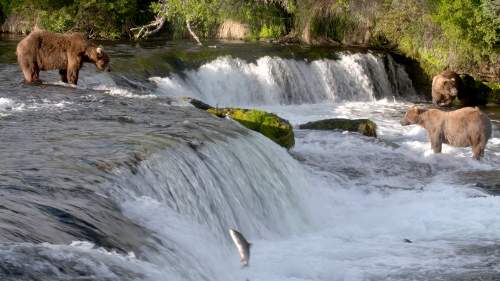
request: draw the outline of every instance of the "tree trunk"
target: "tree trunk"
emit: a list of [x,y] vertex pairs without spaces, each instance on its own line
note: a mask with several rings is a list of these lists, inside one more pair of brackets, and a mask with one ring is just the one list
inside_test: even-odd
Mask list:
[[190,21],[188,20],[186,20],[186,25],[188,30],[190,34],[197,43],[197,44],[201,46],[203,45],[196,34],[192,31],[190,24]]
[[161,4],[161,8],[157,15],[155,16],[155,20],[148,24],[144,25],[140,27],[131,28],[130,30],[134,35],[134,37],[136,40],[141,38],[145,38],[156,33],[160,31],[164,25],[166,21],[165,15],[167,11],[167,1],[165,0],[160,0],[158,4]]
[[[164,25],[166,21],[165,18],[157,18],[156,20],[149,24],[145,25],[141,27],[133,28],[129,29],[134,33],[134,38],[136,39],[145,38],[158,32],[159,32]],[[134,32],[138,30],[137,34]],[[153,29],[150,28],[155,28]]]

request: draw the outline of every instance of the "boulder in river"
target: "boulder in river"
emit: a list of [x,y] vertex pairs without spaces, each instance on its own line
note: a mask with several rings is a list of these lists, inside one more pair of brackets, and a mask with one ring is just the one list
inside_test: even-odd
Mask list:
[[259,132],[283,147],[289,149],[293,147],[295,143],[293,129],[292,125],[286,120],[281,118],[275,114],[253,109],[229,108],[213,108],[206,110],[209,112],[219,117],[225,117],[227,116],[243,125],[244,126],[252,130]]
[[192,98],[186,97],[182,99],[185,100],[195,107],[209,112],[219,117],[229,117],[238,122],[249,129],[259,132],[281,146],[289,149],[293,147],[295,143],[293,128],[291,124],[286,120],[281,118],[275,114],[259,110],[235,108],[215,108],[203,102]]
[[488,101],[488,96],[491,91],[489,87],[480,81],[476,80],[471,76],[467,74],[463,74],[459,76],[463,82],[463,90],[457,97],[460,102],[460,106],[472,106],[485,105]]
[[377,137],[376,132],[377,125],[372,121],[368,119],[353,119],[336,118],[332,119],[328,119],[310,122],[303,124],[298,127],[301,129],[326,130],[340,130],[353,132],[357,132],[363,135],[373,137]]

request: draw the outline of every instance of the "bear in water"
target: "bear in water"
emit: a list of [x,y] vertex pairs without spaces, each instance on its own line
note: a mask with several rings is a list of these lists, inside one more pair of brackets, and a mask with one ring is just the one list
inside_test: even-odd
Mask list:
[[439,106],[450,106],[455,98],[458,96],[462,96],[464,90],[463,83],[459,75],[452,71],[447,70],[433,77],[432,86],[432,100],[434,105]]
[[406,126],[406,125],[417,124],[425,128],[433,150],[436,153],[440,153],[442,148],[442,143],[448,144],[452,146],[461,147],[465,147],[472,146],[473,158],[478,160],[483,156],[487,141],[491,137],[492,127],[490,119],[476,107],[466,107],[453,111],[447,112],[436,109],[424,109],[416,107],[412,107],[407,111],[405,115],[401,120],[401,125]]
[[61,76],[62,81],[66,83],[77,84],[79,72],[84,62],[90,62],[96,65],[99,70],[105,70],[110,71],[109,64],[109,56],[104,52],[102,48],[86,40],[82,34],[78,33],[60,34],[39,30],[31,33],[18,43],[16,51],[18,62],[23,72],[26,81],[30,83],[35,82],[39,82],[39,72],[42,70],[51,70],[58,69]]

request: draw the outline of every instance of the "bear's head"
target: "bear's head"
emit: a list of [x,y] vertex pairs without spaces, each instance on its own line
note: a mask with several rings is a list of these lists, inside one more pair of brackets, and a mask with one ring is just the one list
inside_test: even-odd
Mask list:
[[104,71],[111,71],[109,64],[110,59],[108,55],[106,54],[101,46],[95,47],[97,46],[90,46],[86,51],[86,60],[95,64],[97,68],[98,69]]
[[453,78],[447,79],[443,82],[443,88],[444,92],[448,93],[451,96],[448,98],[454,98],[458,93],[458,82],[457,82],[455,77],[451,77]]
[[406,113],[404,117],[402,118],[400,122],[402,126],[405,126],[414,124],[418,124],[420,121],[420,114],[421,114],[427,110],[421,108],[415,107],[411,107]]

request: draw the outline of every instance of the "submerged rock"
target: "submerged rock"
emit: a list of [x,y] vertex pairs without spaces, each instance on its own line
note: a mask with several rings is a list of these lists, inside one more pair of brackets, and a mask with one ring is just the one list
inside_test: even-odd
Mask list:
[[281,118],[275,114],[259,110],[235,108],[215,108],[199,100],[187,97],[181,98],[195,107],[204,110],[222,118],[225,117],[229,117],[238,122],[249,129],[259,132],[281,146],[289,149],[293,147],[295,143],[293,128],[291,124],[286,120]]
[[376,132],[377,125],[372,121],[368,119],[350,119],[336,118],[334,119],[328,119],[310,122],[303,124],[298,127],[301,129],[328,130],[344,130],[352,132],[357,132],[366,136],[377,137]]

